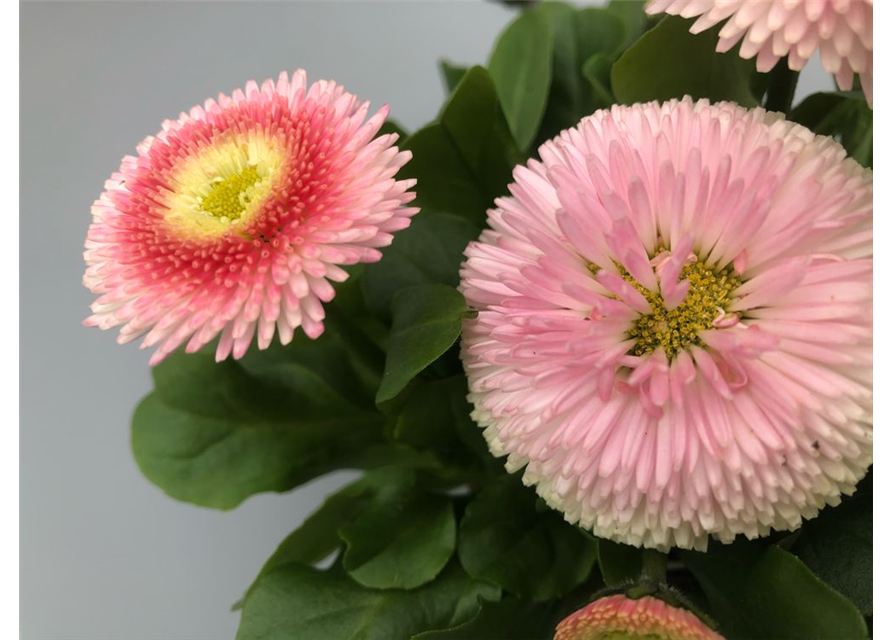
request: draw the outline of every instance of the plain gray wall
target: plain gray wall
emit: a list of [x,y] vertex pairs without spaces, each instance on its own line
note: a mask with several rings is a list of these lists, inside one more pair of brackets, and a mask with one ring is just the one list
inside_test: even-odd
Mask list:
[[[342,472],[322,479],[287,495],[257,495],[232,512],[222,513],[179,503],[165,496],[140,475],[129,450],[129,420],[136,402],[151,389],[147,353],[115,344],[115,334],[81,327],[93,296],[81,286],[83,241],[90,221],[90,205],[122,157],[166,118],[223,91],[303,66],[312,80],[331,77],[376,106],[390,101],[393,118],[412,131],[434,117],[444,96],[436,65],[440,56],[462,63],[485,62],[494,38],[515,13],[501,5],[481,3],[90,3],[22,3],[21,8],[21,402],[20,469],[21,628],[23,639],[218,639],[233,638],[239,617],[228,610],[278,543],[330,492],[351,476]],[[817,65],[809,66],[800,93],[832,86]]]

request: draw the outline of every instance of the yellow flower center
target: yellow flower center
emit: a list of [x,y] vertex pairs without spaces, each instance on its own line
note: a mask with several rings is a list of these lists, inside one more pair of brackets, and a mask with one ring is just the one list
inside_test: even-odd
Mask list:
[[663,349],[668,359],[672,359],[681,350],[692,345],[703,346],[703,342],[697,334],[701,331],[713,329],[713,321],[727,312],[732,301],[732,294],[741,284],[741,280],[730,265],[720,270],[709,267],[699,260],[682,267],[679,280],[689,280],[690,287],[685,299],[674,309],[668,310],[660,293],[652,292],[640,284],[627,272],[621,268],[621,276],[644,296],[652,308],[652,313],[638,317],[629,333],[637,342],[631,353],[638,356],[649,354],[659,347]]
[[255,165],[249,165],[239,172],[226,178],[218,178],[213,182],[210,193],[202,199],[200,206],[202,210],[220,218],[226,218],[233,220],[240,218],[252,199],[249,189],[259,182],[261,178]]
[[164,216],[171,229],[179,235],[200,241],[214,240],[232,232],[240,232],[253,217],[273,190],[273,184],[280,172],[284,157],[278,140],[266,138],[262,132],[247,132],[232,135],[218,140],[183,161],[172,174],[172,190],[166,199]]

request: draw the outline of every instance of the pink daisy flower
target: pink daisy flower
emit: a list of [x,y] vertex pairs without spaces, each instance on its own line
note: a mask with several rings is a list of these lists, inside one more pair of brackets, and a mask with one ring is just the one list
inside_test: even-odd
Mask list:
[[721,636],[711,630],[697,616],[686,610],[674,607],[656,598],[648,596],[637,599],[631,599],[621,594],[600,598],[565,618],[557,627],[553,640],[613,640],[623,638],[649,640],[724,640]]
[[417,209],[404,206],[413,199],[414,180],[394,181],[395,174],[412,156],[395,148],[396,134],[375,136],[388,115],[386,106],[366,121],[368,105],[329,80],[307,86],[305,72],[299,69],[290,80],[286,73],[259,86],[253,81],[230,96],[220,95],[162,125],[162,131],[139,144],[136,156],[126,156],[92,209],[93,219],[86,242],[84,284],[99,295],[85,324],[105,329],[120,326],[119,344],[143,337],[142,348],[159,345],[150,362],[156,364],[185,342],[187,352],[194,352],[219,335],[216,358],[242,357],[256,334],[259,349],[268,347],[277,331],[283,345],[291,341],[298,326],[312,339],[323,333],[324,303],[335,295],[331,282],[348,278],[341,266],[380,260],[379,248],[391,243],[392,233],[407,227]]
[[481,238],[468,246],[459,287],[478,316],[463,323],[462,352],[474,413],[495,456],[507,455],[509,472],[525,467],[524,477],[550,505],[598,536],[634,545],[705,549],[709,535],[729,543],[739,532],[751,537],[792,528],[854,488],[872,460],[872,173],[846,157],[841,145],[773,113],[688,99],[601,110],[538,149],[542,159],[516,168],[510,197],[497,199]]
[[852,88],[854,74],[858,72],[869,106],[872,102],[873,0],[652,0],[646,9],[649,14],[665,13],[689,18],[700,16],[691,28],[691,33],[699,33],[729,18],[721,30],[717,51],[726,52],[741,40],[740,55],[747,60],[756,56],[757,69],[763,73],[772,69],[781,57],[787,56],[789,69],[800,71],[818,48],[824,68],[834,75],[840,88],[847,91]]

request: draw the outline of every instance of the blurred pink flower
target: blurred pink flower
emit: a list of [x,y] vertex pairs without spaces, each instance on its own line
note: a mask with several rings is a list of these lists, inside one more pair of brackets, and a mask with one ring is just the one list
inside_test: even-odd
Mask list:
[[869,105],[872,105],[873,31],[873,0],[651,0],[646,9],[649,14],[667,13],[688,18],[700,16],[691,29],[691,33],[699,33],[728,18],[720,33],[717,51],[726,52],[741,40],[740,56],[747,59],[756,56],[758,71],[768,72],[782,57],[787,56],[789,69],[800,71],[818,48],[824,68],[834,75],[840,88],[846,90],[852,89],[854,73],[858,73]]
[[847,157],[840,145],[774,113],[688,99],[600,110],[539,149],[541,159],[516,168],[510,197],[497,199],[480,240],[468,246],[459,287],[478,316],[463,323],[462,354],[475,413],[494,456],[506,455],[510,472],[525,467],[524,478],[553,507],[598,536],[638,546],[705,548],[709,534],[727,543],[741,532],[752,538],[776,530],[791,530],[853,490],[872,460],[872,173]]
[[335,296],[330,281],[341,282],[349,275],[339,266],[380,260],[378,248],[390,244],[393,233],[408,226],[415,209],[403,206],[414,198],[412,180],[394,181],[394,175],[411,157],[394,146],[397,134],[374,137],[387,117],[387,106],[366,121],[368,105],[329,80],[306,86],[305,72],[299,69],[290,79],[286,73],[259,86],[252,81],[229,97],[222,94],[163,124],[160,133],[141,142],[137,156],[126,156],[92,209],[93,221],[86,240],[84,285],[100,296],[85,324],[105,329],[121,326],[118,342],[125,343],[144,335],[142,348],[159,345],[150,362],[155,365],[184,342],[192,353],[219,335],[217,359],[243,356],[256,333],[259,349],[268,347],[277,329],[282,344],[290,342],[297,326],[313,339],[323,333],[324,305]]
[[711,630],[697,616],[686,610],[674,607],[656,598],[648,596],[634,600],[622,595],[614,595],[599,599],[570,615],[558,625],[553,640],[618,640],[622,639],[637,640],[724,640],[721,636]]

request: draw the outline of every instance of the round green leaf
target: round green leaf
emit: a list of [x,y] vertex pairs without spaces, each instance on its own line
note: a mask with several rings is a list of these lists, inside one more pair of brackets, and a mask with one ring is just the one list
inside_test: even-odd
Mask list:
[[479,226],[483,223],[485,210],[492,204],[492,196],[483,190],[472,170],[466,163],[447,130],[440,122],[434,122],[416,131],[401,147],[412,152],[413,158],[401,171],[401,177],[415,178],[418,182],[415,188],[416,198],[412,205],[421,207],[423,211],[430,210],[444,211],[462,216]]
[[458,626],[446,629],[427,631],[414,636],[410,640],[480,640],[485,639],[516,640],[531,640],[551,637],[556,623],[554,604],[536,603],[515,598],[508,598],[498,601],[481,600],[477,614],[470,620]]
[[338,568],[323,572],[295,562],[278,566],[262,577],[246,599],[236,640],[391,640],[405,638],[430,629],[447,628],[464,623],[477,612],[479,598],[498,598],[498,591],[491,585],[474,580],[464,573],[457,563],[452,563],[433,582],[414,590],[388,590],[368,589],[356,583]]
[[450,212],[468,219],[478,228],[483,225],[486,210],[496,197],[506,193],[513,167],[524,159],[513,139],[498,99],[493,80],[483,67],[475,66],[463,74],[441,112],[437,121],[419,130],[403,145],[413,153],[413,158],[404,170],[402,175],[418,179],[415,203],[423,209]]
[[410,286],[429,283],[437,283],[457,287],[459,278],[458,271],[467,244],[478,237],[480,230],[465,219],[451,214],[423,211],[414,218],[410,227],[396,235],[393,244],[384,250],[382,261],[367,265],[360,281],[367,307],[380,318],[390,321],[392,301],[395,293]]
[[712,545],[708,553],[689,551],[681,552],[682,559],[698,580],[710,604],[712,617],[719,623],[721,634],[730,640],[742,639],[789,640],[800,639],[823,640],[862,640],[869,637],[865,621],[852,602],[822,582],[795,556],[774,545],[764,549],[758,544],[740,542],[730,546]]
[[[584,71],[584,64],[595,55],[603,56],[607,61],[608,72],[624,38],[624,25],[617,16],[603,8],[589,8],[578,10],[566,4],[557,2],[544,2],[537,9],[547,15],[552,29],[554,42],[552,76],[548,105],[540,131],[539,140],[550,139],[563,130],[576,125],[580,119],[591,114],[598,108],[606,107],[613,103],[613,96],[596,95]],[[609,87],[609,81],[602,86]]]
[[537,499],[532,490],[521,486],[516,477],[506,476],[484,488],[468,506],[460,526],[458,550],[463,567],[474,577],[495,582],[510,592],[538,601],[548,600],[566,594],[590,575],[596,556],[596,544],[585,537],[581,530],[563,520],[557,512],[537,509]]
[[413,378],[450,348],[459,336],[462,318],[469,313],[464,297],[455,289],[445,285],[433,284],[415,286],[401,290],[393,299],[393,321],[384,373],[375,402],[382,403],[395,397]]
[[553,39],[548,19],[542,12],[533,11],[524,13],[509,25],[499,38],[489,60],[488,68],[492,77],[511,132],[520,149],[526,151],[535,138],[545,111],[551,82],[552,55]]
[[452,555],[455,547],[456,526],[452,503],[449,497],[422,492],[412,484],[405,483],[387,486],[375,496],[358,517],[340,529],[340,537],[348,544],[343,559],[343,567],[357,582],[368,587],[383,589],[391,588],[412,589],[433,580]]
[[853,601],[865,615],[872,615],[873,577],[873,534],[872,482],[870,475],[860,483],[855,495],[836,507],[825,507],[817,518],[805,522],[791,550],[821,579]]
[[345,351],[337,344],[323,338],[319,342],[301,341],[283,351],[273,348],[263,364],[228,360],[217,364],[210,353],[190,355],[175,353],[152,370],[156,390],[140,403],[133,418],[132,443],[135,459],[146,477],[176,499],[221,509],[233,508],[253,493],[287,490],[337,468],[378,465],[392,454],[383,439],[383,417],[369,404],[362,403],[362,385]]

